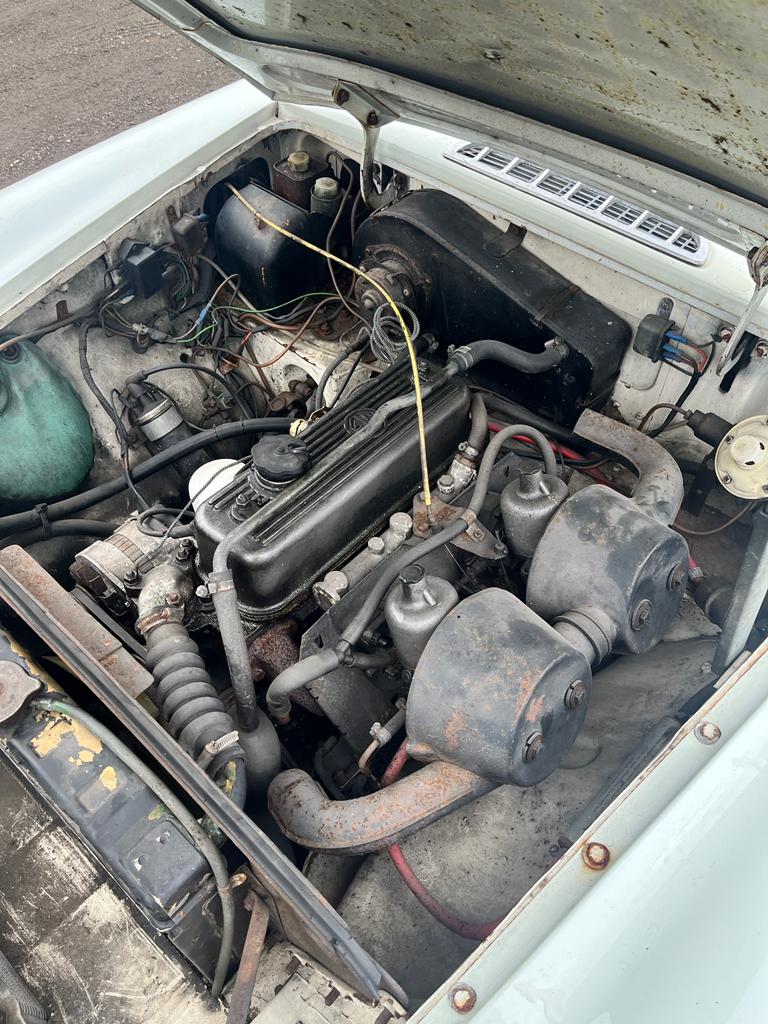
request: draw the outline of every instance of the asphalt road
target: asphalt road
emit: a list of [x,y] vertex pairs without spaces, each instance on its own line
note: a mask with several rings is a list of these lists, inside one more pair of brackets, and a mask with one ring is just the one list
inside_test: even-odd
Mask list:
[[101,140],[235,79],[232,72],[197,46],[166,27],[127,0],[0,0],[0,188]]

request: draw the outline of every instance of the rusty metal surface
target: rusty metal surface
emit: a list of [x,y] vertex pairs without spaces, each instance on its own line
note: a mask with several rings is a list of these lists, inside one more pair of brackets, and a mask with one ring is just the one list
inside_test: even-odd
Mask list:
[[255,875],[275,904],[275,909],[286,936],[370,999],[376,999],[380,990],[385,989],[402,1001],[407,1001],[402,989],[355,940],[345,923],[253,821],[231,801],[222,799],[221,791],[189,755],[180,748],[138,702],[128,696],[109,671],[117,655],[103,640],[93,651],[76,642],[62,622],[50,614],[49,608],[58,607],[67,595],[22,548],[11,547],[0,553],[0,598],[13,607],[51,649],[71,664],[74,672],[133,735],[153,759],[158,762],[247,858]]
[[669,452],[651,437],[625,424],[597,413],[590,409],[585,409],[573,429],[576,434],[602,447],[625,456],[638,470],[638,479],[631,496],[639,507],[662,524],[667,525],[675,519],[682,503],[684,490],[682,473],[677,463]]
[[319,784],[303,771],[291,770],[281,773],[271,784],[268,798],[270,811],[281,829],[291,840],[306,848],[340,854],[358,854],[380,849],[407,836],[461,806],[491,791],[496,785],[460,767],[442,762],[433,762],[414,773],[377,792],[350,800],[335,801],[326,796]]
[[252,912],[234,986],[231,992],[227,1024],[247,1024],[251,1006],[251,1001],[269,922],[269,912],[267,906],[253,891],[246,896],[246,908]]
[[270,681],[299,659],[299,625],[296,619],[289,617],[271,623],[248,641],[248,650],[254,682]]
[[[465,509],[444,502],[437,494],[433,494],[429,514],[424,503],[422,494],[417,494],[414,499],[412,512],[414,536],[425,539],[433,535],[433,526],[443,527],[460,517]],[[491,560],[497,560],[506,556],[508,548],[479,522],[475,520],[466,531],[451,541],[453,545],[479,557]]]
[[73,596],[60,587],[44,569],[20,547],[12,546],[0,552],[0,565],[11,574],[16,585],[43,607],[47,615],[61,626],[72,642],[98,661],[120,688],[131,697],[136,697],[145,691],[153,682],[151,674],[139,664],[110,632],[87,612]]
[[[490,587],[461,601],[443,620],[429,640],[414,674],[406,710],[409,750],[433,748],[434,755],[498,782],[527,786],[538,784],[556,769],[574,741],[586,714],[591,686],[591,670],[585,658],[542,619],[509,592]],[[570,701],[575,689],[581,699]]]

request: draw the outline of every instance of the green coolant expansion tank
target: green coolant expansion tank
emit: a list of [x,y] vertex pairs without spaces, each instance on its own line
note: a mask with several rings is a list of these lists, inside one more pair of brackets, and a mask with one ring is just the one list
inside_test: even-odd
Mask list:
[[[92,433],[88,416],[75,390],[45,354],[29,341],[23,341],[0,352],[0,507],[12,508],[49,500],[73,492],[83,480],[91,467],[94,456]],[[0,334],[0,341],[11,336]]]

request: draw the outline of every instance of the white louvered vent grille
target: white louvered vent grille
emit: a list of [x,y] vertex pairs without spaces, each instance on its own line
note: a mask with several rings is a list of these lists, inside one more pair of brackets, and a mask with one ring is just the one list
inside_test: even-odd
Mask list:
[[692,264],[699,265],[705,261],[709,246],[707,241],[684,227],[654,212],[613,194],[599,186],[584,182],[512,154],[473,143],[459,144],[445,154],[446,158],[474,169],[488,176],[566,209]]

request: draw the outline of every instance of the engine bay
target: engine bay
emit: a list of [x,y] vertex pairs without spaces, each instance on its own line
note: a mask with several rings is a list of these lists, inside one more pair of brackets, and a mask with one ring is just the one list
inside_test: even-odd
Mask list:
[[[715,367],[734,325],[606,268],[389,167],[395,198],[369,206],[355,159],[302,131],[277,132],[136,222],[0,335],[0,615],[0,658],[8,671],[0,707],[3,765],[71,829],[202,993],[227,994],[232,1024],[269,1001],[239,981],[259,904],[266,960],[290,943],[367,998],[390,994],[378,1022],[405,1016],[429,996],[702,705],[736,655],[762,641],[768,620],[753,597],[744,611],[744,568],[761,550],[768,465],[764,380],[768,343],[747,332],[731,369],[720,377]],[[353,939],[381,972],[365,990]]]

